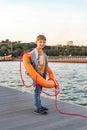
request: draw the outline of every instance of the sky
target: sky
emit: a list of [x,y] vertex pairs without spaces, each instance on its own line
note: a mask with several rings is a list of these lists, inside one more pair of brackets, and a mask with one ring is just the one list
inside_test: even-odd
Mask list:
[[36,38],[36,36],[40,34],[44,34],[46,36],[47,40],[47,45],[56,45],[60,44],[64,45],[68,42],[66,41],[73,41],[73,44],[76,45],[83,45],[87,46],[87,0],[0,0],[0,41],[3,40],[8,39],[12,41],[17,41],[19,40],[23,42],[35,42]]

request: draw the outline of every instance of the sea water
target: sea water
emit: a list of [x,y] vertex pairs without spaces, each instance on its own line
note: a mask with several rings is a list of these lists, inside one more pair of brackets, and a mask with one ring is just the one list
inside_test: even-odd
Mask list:
[[[49,65],[51,68],[59,84],[60,88],[60,90],[59,99],[63,101],[72,103],[82,105],[87,107],[87,63],[62,63],[52,62],[54,63],[49,63]],[[34,88],[33,87],[31,88],[25,89],[20,79],[20,63],[18,62],[11,61],[9,62],[0,62],[0,86],[12,88],[17,89],[24,92],[29,92],[33,93]],[[26,84],[28,85],[32,83],[32,80],[28,77],[22,63],[22,68],[23,78]],[[44,89],[44,91],[45,91],[52,94],[55,91],[52,89]]]

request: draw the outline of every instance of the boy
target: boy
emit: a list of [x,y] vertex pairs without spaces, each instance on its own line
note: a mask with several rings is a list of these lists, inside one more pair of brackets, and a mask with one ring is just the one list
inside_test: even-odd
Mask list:
[[[46,43],[46,37],[43,35],[38,35],[36,38],[36,42],[37,46],[33,51],[32,49],[31,56],[31,61],[34,68],[43,78],[46,78],[47,69],[48,65],[48,61],[47,56],[43,51],[42,49],[43,49]],[[35,109],[34,113],[45,115],[47,114],[48,108],[42,106],[41,104],[40,93],[41,95],[42,86],[40,86],[37,84],[34,85],[35,88],[34,93],[35,103],[36,111]]]

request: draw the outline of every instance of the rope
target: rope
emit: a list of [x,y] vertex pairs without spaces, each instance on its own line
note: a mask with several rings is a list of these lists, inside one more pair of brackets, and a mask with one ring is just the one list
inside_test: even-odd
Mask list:
[[[55,80],[51,79],[54,81],[55,85],[55,93],[53,94],[49,94],[42,90],[38,84],[37,83],[37,82],[34,82],[30,85],[25,84],[24,79],[23,81],[22,70],[22,65],[21,64],[23,55],[28,52],[23,52],[22,54],[21,52],[20,59],[20,77],[23,84],[26,88],[32,87],[33,85],[37,84],[38,88],[40,91],[48,96],[54,96],[55,98],[55,103],[56,111],[61,114],[65,115],[69,115],[79,117],[87,118],[87,116],[85,115],[75,113],[65,112],[64,112],[59,109],[58,102],[57,97],[58,99],[58,95],[60,92],[59,84],[58,84],[57,80]],[[36,81],[37,81],[37,77],[36,76]]]
[[57,112],[61,114],[66,115],[76,116],[77,118],[77,116],[80,117],[87,118],[87,116],[85,115],[75,113],[65,112],[60,111],[59,106],[58,108],[58,103],[57,96],[55,96],[55,105]]
[[34,82],[30,85],[25,84],[24,79],[23,81],[22,69],[22,64],[21,66],[22,59],[24,54],[28,52],[22,52],[20,56],[20,77],[23,85],[27,88],[32,87],[34,84]]
[[[58,106],[58,99],[57,101],[58,95],[60,92],[59,84],[58,84],[57,80],[53,80],[55,83],[55,94],[53,95],[51,95],[42,90],[39,85],[37,85],[40,91],[48,96],[55,96],[55,103],[56,111],[61,114],[66,115],[76,116],[80,117],[87,118],[87,116],[80,114],[72,113],[68,112],[64,112],[60,111],[59,107]],[[37,80],[36,79],[36,81],[37,81]]]

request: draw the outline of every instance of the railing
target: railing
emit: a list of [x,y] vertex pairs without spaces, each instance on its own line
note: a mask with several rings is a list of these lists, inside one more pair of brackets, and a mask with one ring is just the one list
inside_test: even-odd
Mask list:
[[77,63],[87,63],[87,56],[52,56],[48,58],[49,62],[64,62]]
[[87,56],[48,56],[49,59],[60,59],[58,58],[65,59],[87,59]]
[[4,57],[0,57],[0,61],[12,61],[14,59],[12,57],[6,58],[3,56]]

